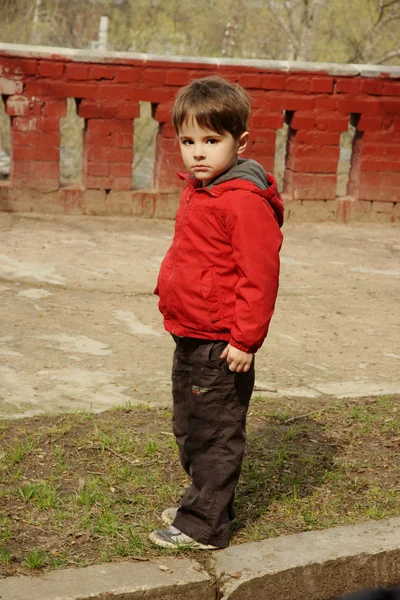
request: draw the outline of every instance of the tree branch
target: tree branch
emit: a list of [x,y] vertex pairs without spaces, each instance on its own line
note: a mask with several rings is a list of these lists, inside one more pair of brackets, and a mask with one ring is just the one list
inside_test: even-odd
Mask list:
[[393,58],[398,57],[400,56],[400,48],[399,50],[395,50],[388,52],[384,55],[374,61],[377,64],[381,64]]

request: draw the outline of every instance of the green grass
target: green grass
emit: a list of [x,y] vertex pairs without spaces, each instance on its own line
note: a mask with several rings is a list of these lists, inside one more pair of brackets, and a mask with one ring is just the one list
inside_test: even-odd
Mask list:
[[2,546],[0,546],[0,563],[6,564],[11,562],[12,558],[11,552],[6,548]]
[[[158,550],[148,541],[148,532],[161,525],[159,517],[164,507],[178,505],[188,481],[180,466],[175,441],[171,434],[171,411],[127,406],[100,414],[80,413],[0,423],[0,515],[0,572],[7,575],[39,569],[61,568],[117,560],[122,557],[144,558],[172,553]],[[236,497],[237,519],[234,526],[233,543],[253,541],[287,534],[400,515],[400,454],[398,446],[399,396],[348,400],[349,401],[259,398],[252,401],[248,422],[247,449]],[[46,538],[46,552],[42,549]]]
[[44,567],[46,563],[46,554],[41,550],[31,550],[27,555],[24,562],[25,566],[29,569],[33,570],[40,569]]

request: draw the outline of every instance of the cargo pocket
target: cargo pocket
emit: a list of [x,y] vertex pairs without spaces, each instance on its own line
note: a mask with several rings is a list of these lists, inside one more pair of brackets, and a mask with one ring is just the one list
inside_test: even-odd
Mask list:
[[211,268],[204,271],[201,276],[199,287],[202,296],[211,321],[213,323],[217,322],[224,317],[220,291],[218,284],[218,277],[213,268]]

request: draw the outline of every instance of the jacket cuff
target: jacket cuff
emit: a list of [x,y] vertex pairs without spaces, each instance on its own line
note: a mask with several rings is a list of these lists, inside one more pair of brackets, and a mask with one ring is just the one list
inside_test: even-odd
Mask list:
[[255,345],[250,347],[242,344],[231,337],[229,341],[229,344],[234,347],[244,352],[254,354],[256,353],[260,346]]

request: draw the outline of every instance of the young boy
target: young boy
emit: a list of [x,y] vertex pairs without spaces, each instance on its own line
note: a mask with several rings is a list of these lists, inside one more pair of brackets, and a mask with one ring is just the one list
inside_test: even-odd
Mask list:
[[159,308],[164,318],[164,325],[176,342],[172,372],[173,426],[182,465],[192,481],[178,509],[166,509],[162,518],[171,527],[150,533],[150,539],[159,546],[175,548],[184,545],[205,550],[228,546],[230,526],[234,518],[233,501],[244,455],[246,414],[254,383],[254,354],[260,348],[267,333],[277,294],[279,271],[279,252],[282,240],[283,205],[274,180],[256,161],[237,158],[245,151],[249,135],[247,128],[250,107],[246,91],[216,76],[192,81],[178,93],[172,112],[172,121],[177,133],[182,157],[189,175],[179,175],[186,183],[177,214],[174,239],[162,263],[155,292],[159,297]]

